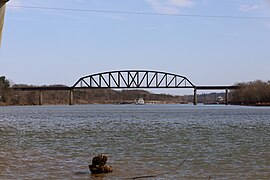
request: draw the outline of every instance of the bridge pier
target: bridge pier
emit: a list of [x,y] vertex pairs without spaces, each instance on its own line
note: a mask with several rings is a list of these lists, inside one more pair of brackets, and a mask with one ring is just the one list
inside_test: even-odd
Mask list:
[[228,105],[229,103],[229,92],[227,88],[226,87],[225,94],[225,104]]
[[194,94],[193,105],[197,105],[197,100],[198,102],[197,97],[197,90],[198,89],[194,88]]
[[72,88],[69,92],[69,105],[74,105],[74,91]]
[[40,90],[39,93],[39,100],[38,104],[41,106],[43,103],[43,97],[42,90]]

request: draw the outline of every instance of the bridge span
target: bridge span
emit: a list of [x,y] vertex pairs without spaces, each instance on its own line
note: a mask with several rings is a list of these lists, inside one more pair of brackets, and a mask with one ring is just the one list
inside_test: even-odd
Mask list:
[[193,104],[197,106],[197,90],[225,90],[225,103],[228,104],[228,94],[229,90],[239,88],[236,86],[197,86],[192,83],[187,77],[180,75],[166,72],[145,70],[122,70],[120,71],[111,71],[93,74],[79,78],[74,85],[70,87],[66,86],[62,86],[28,87],[13,87],[14,90],[23,91],[39,91],[39,104],[42,105],[43,98],[42,95],[42,91],[55,91],[59,90],[64,91],[69,91],[69,103],[70,105],[74,104],[74,90],[79,89],[101,89],[105,88],[118,89],[137,89],[160,88],[186,88],[194,90],[194,97]]

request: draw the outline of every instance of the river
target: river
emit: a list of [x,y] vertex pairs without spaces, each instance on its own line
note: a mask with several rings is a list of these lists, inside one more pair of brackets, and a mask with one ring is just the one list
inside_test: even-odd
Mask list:
[[[147,175],[155,175],[154,179],[206,179],[210,178],[217,179],[270,179],[270,107],[217,106],[167,105],[77,105],[75,106],[35,106],[13,107],[0,107],[0,179],[115,179],[125,179]],[[91,175],[88,166],[94,156],[102,153],[108,155],[108,165],[113,166],[114,172],[98,177]],[[187,156],[187,160],[180,166],[180,165]]]

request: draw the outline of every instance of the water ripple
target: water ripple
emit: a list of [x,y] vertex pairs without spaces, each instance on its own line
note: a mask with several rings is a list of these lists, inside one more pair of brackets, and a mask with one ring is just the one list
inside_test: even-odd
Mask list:
[[[0,108],[0,179],[117,179],[142,175],[157,174],[174,170],[189,153],[190,156],[181,169],[157,178],[160,179],[206,179],[210,176],[215,179],[270,179],[269,167],[270,161],[270,108],[260,108],[229,106],[208,106],[158,105],[141,106],[129,105],[87,105],[85,106],[1,107]],[[109,163],[115,168],[113,173],[99,177],[90,175],[88,168],[91,158],[99,153],[106,153],[109,157]]]

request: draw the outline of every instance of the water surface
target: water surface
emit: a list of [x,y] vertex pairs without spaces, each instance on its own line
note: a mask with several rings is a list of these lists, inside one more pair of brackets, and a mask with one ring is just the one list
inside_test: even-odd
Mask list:
[[[144,175],[165,174],[152,179],[206,179],[210,176],[214,179],[270,179],[270,108],[241,107],[237,106],[203,106],[181,105],[87,105],[83,106],[54,106],[0,107],[0,179],[122,179]],[[108,164],[113,166],[115,172],[99,177],[90,175],[88,165],[93,157],[100,153],[106,153],[109,157]],[[179,164],[189,155],[189,157],[179,169]]]

